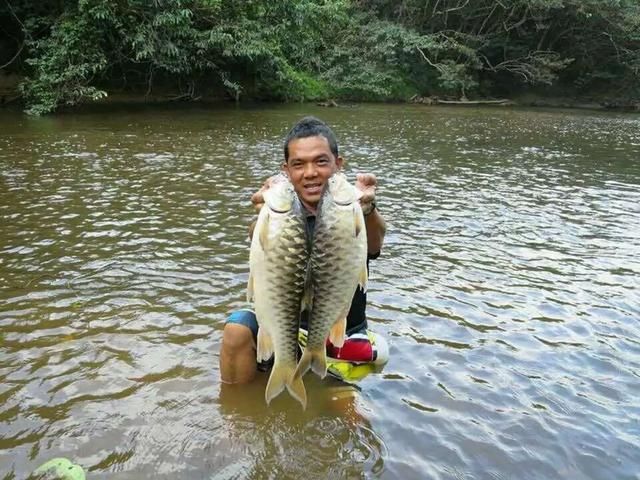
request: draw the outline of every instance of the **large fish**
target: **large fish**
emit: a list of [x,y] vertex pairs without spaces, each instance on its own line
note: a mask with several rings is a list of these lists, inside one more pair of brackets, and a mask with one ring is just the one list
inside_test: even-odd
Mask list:
[[307,345],[295,372],[295,378],[301,378],[310,368],[321,377],[326,376],[326,340],[328,336],[334,346],[341,347],[344,342],[347,315],[351,305],[352,299],[358,285],[366,290],[367,276],[367,237],[363,214],[358,200],[359,196],[357,189],[349,183],[343,174],[337,172],[329,180],[319,204],[312,242],[308,288],[306,297],[307,309],[310,304]]
[[257,361],[267,360],[274,354],[274,363],[265,392],[267,404],[285,388],[306,408],[306,391],[301,378],[293,378],[297,362],[300,313],[309,258],[309,243],[306,232],[306,217],[300,201],[288,179],[281,175],[264,194],[265,204],[260,211],[251,242],[250,259],[250,275],[247,294],[249,301],[253,301],[259,327],[257,339]]

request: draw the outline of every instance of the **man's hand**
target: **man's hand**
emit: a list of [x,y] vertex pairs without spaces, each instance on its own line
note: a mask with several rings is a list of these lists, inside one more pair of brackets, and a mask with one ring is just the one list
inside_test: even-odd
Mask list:
[[356,180],[355,187],[361,192],[360,203],[364,214],[368,214],[372,211],[375,198],[377,184],[377,180],[375,174],[365,173],[360,173],[356,175]]
[[264,197],[264,193],[272,186],[276,178],[280,175],[275,175],[270,177],[266,180],[261,188],[255,193],[251,196],[251,201],[257,214],[261,209],[265,202]]
[[[264,194],[277,180],[276,180],[279,175],[275,175],[270,177],[266,180],[261,188],[255,193],[251,197],[251,201],[253,205],[255,210],[258,214],[265,203]],[[250,224],[249,229],[249,239],[252,239],[253,234],[257,221],[257,219]]]
[[360,201],[363,213],[366,215],[365,222],[367,233],[367,239],[368,253],[371,255],[377,255],[381,251],[386,229],[386,225],[382,217],[375,208],[375,204],[377,181],[375,174],[364,173],[357,174],[355,186],[361,194]]

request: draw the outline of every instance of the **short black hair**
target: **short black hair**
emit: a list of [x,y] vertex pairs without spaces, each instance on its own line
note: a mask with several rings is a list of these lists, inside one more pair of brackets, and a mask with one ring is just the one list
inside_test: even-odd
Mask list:
[[306,116],[297,122],[286,136],[284,144],[284,153],[285,163],[288,162],[289,154],[288,147],[290,142],[293,140],[315,136],[321,136],[327,139],[332,154],[337,158],[338,156],[338,150],[337,139],[334,133],[326,123],[314,116]]

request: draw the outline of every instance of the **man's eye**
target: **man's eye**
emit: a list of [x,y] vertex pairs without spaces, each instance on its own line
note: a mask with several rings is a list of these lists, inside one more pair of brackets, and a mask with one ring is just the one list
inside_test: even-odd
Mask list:
[[318,159],[317,163],[323,165],[328,163],[328,159],[324,158],[320,158],[322,159]]

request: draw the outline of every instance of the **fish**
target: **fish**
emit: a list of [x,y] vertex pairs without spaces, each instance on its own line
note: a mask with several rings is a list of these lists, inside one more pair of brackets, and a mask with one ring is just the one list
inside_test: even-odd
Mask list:
[[257,338],[257,361],[265,361],[274,356],[274,362],[265,392],[265,399],[268,404],[285,389],[306,408],[307,397],[303,380],[293,376],[298,360],[298,335],[302,301],[304,296],[310,253],[310,243],[307,233],[307,223],[305,211],[288,178],[280,174],[264,194],[265,202],[259,213],[251,242],[249,261],[250,271],[247,289],[247,300],[253,303],[259,327]]
[[311,242],[311,252],[303,307],[309,311],[307,344],[294,373],[294,378],[301,378],[310,368],[323,379],[326,375],[327,370],[326,349],[327,337],[335,347],[341,347],[344,343],[347,317],[356,288],[359,286],[366,291],[367,279],[367,236],[364,217],[359,201],[361,195],[355,186],[351,185],[344,174],[337,172],[329,178],[318,206],[315,226]]

